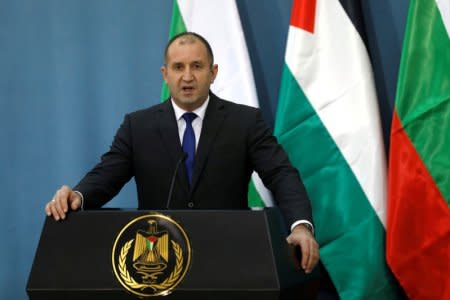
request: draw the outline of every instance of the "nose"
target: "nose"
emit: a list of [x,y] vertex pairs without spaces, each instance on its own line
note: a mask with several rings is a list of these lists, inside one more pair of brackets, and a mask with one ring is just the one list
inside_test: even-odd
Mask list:
[[185,81],[192,81],[194,77],[193,78],[193,74],[190,68],[188,66],[184,71],[182,75],[182,79]]

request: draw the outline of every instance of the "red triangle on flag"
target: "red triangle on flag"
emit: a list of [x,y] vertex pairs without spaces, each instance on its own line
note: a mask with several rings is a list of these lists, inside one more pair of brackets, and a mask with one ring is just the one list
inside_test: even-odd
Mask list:
[[294,0],[293,5],[291,18],[290,25],[300,28],[311,33],[314,33],[314,29],[316,13],[316,4],[317,0]]

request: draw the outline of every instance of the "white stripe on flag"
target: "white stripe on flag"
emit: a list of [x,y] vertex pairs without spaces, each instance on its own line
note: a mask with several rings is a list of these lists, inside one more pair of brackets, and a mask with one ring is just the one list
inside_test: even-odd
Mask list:
[[448,0],[436,0],[437,4],[447,32],[447,34],[449,37],[450,39],[450,1]]

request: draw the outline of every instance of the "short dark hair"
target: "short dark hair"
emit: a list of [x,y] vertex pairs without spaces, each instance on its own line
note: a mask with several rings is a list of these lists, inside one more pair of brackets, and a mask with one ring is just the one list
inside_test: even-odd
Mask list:
[[167,60],[168,50],[171,44],[176,40],[182,37],[191,37],[193,38],[191,42],[192,43],[198,40],[199,41],[204,44],[206,48],[208,57],[210,60],[211,66],[212,66],[214,62],[214,58],[212,50],[210,45],[206,39],[200,35],[194,32],[185,32],[178,34],[171,38],[167,44],[165,48],[164,55],[165,64],[167,64]]

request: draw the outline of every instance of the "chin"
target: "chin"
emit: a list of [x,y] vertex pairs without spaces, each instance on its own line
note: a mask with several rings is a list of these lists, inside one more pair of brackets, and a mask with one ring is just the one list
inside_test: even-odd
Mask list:
[[180,99],[180,103],[184,105],[192,105],[196,103],[197,101],[194,99],[189,99],[183,98],[185,99]]

